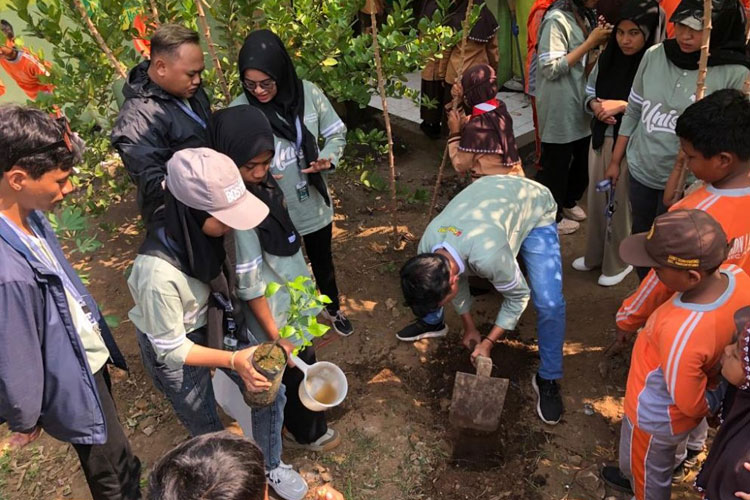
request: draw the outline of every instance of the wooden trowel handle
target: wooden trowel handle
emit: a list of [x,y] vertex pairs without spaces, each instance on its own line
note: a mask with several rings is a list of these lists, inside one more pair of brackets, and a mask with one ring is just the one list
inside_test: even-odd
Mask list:
[[490,378],[493,364],[491,359],[487,357],[483,356],[478,356],[475,359],[476,371],[476,375]]

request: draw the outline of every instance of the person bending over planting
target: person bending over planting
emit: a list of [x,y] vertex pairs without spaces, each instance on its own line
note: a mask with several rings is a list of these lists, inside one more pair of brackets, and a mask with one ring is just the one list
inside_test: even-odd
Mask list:
[[[444,319],[443,306],[451,300],[464,325],[463,344],[472,351],[472,359],[480,355],[489,357],[493,347],[508,330],[514,329],[531,296],[536,311],[541,363],[538,373],[532,378],[532,385],[537,395],[537,413],[546,424],[559,423],[563,409],[557,381],[562,377],[562,349],[565,332],[565,303],[562,292],[562,273],[559,240],[555,221],[557,206],[549,190],[537,182],[517,176],[487,176],[477,180],[458,194],[427,227],[418,247],[419,254],[405,263],[400,272],[403,294],[418,319],[397,333],[397,339],[406,341],[445,336],[448,330]],[[471,274],[488,279],[504,299],[490,332],[485,337],[481,337],[472,317],[468,278]],[[515,259],[519,253],[527,269],[528,285]]]

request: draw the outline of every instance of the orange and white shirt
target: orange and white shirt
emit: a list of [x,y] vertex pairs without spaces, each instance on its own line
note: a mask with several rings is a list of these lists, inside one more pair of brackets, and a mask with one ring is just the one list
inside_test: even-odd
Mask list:
[[0,64],[30,99],[36,100],[39,92],[52,93],[54,90],[54,85],[40,82],[39,76],[49,76],[48,68],[52,66],[48,63],[43,63],[35,56],[22,49],[17,49],[17,55],[15,59],[11,60],[0,58]]
[[750,276],[736,266],[724,264],[719,271],[728,278],[727,288],[718,299],[708,305],[682,302],[682,294],[678,293],[655,310],[638,336],[633,350],[625,397],[625,413],[634,425],[649,433],[657,435],[677,435],[691,430],[709,413],[708,390],[715,388],[720,370],[720,360],[724,349],[731,341],[735,330],[734,315],[737,310],[750,304]]
[[[750,217],[745,215],[750,213],[750,188],[726,189],[719,189],[707,183],[672,206],[669,210],[684,209],[700,209],[712,215],[721,225],[732,244],[726,263],[735,264],[750,275]],[[625,331],[634,332],[643,326],[654,310],[667,300],[674,292],[661,283],[652,269],[635,292],[624,300],[616,316],[617,327]]]

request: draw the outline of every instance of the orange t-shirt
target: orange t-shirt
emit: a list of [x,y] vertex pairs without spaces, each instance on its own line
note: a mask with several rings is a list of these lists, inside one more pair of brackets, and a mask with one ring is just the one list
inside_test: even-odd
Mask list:
[[728,285],[724,293],[711,304],[682,303],[682,294],[675,294],[653,312],[638,336],[633,349],[625,397],[625,413],[637,427],[652,434],[665,435],[676,435],[691,431],[709,412],[707,393],[717,381],[720,370],[720,360],[724,349],[731,341],[735,330],[734,315],[736,311],[750,304],[750,277],[736,265],[721,266],[721,273],[728,278]]
[[35,100],[40,92],[52,93],[55,85],[42,83],[38,80],[40,75],[49,76],[48,68],[51,65],[43,63],[33,55],[21,49],[17,49],[18,54],[16,58],[11,61],[4,58],[0,58],[0,64],[30,99]]
[[[750,217],[746,218],[741,214],[750,214],[750,188],[732,189],[718,189],[709,184],[701,187],[672,206],[669,210],[684,209],[698,209],[707,212],[717,220],[724,230],[728,238],[733,241],[726,263],[735,264],[750,275]],[[674,292],[661,283],[652,269],[635,292],[624,300],[616,316],[617,327],[628,332],[634,332],[644,325],[652,312],[669,298]]]

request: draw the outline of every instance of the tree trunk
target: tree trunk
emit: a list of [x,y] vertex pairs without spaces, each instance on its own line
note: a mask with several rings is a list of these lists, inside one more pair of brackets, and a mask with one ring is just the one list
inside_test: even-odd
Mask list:
[[119,62],[107,44],[90,18],[85,8],[81,2],[81,0],[72,0],[75,6],[89,30],[90,34],[95,40],[101,49],[105,54],[113,67],[119,76],[125,80],[127,77],[127,73],[123,64]]
[[395,161],[394,157],[392,132],[389,114],[382,63],[378,41],[378,31],[376,15],[374,9],[370,14],[372,26],[371,31],[377,77],[378,89],[381,99],[388,146],[388,153],[390,173],[390,187],[391,201],[390,205],[393,242],[394,246],[398,244],[397,206]]
[[[469,20],[474,4],[474,0],[468,0],[465,16],[462,25],[462,38],[460,47],[459,70],[454,83],[460,81],[464,70],[465,56],[465,49],[469,32]],[[438,196],[442,181],[443,174],[449,153],[448,143],[446,143],[439,168],[428,213],[428,220],[431,218],[436,205]],[[453,96],[452,103],[452,109],[458,109],[460,100],[457,96]]]
[[196,0],[195,4],[197,8],[200,23],[204,33],[207,43],[209,52],[215,67],[224,98],[227,105],[231,102],[231,94],[221,66],[219,58],[218,58],[213,40],[203,7],[203,0]]
[[[712,17],[712,0],[704,0],[704,10],[703,17],[704,29],[703,29],[696,90],[695,98],[696,102],[704,97],[705,91],[705,83],[707,72],[707,65],[709,54],[710,41],[712,26],[711,15]],[[670,206],[680,200],[684,193],[685,183],[685,179],[687,175],[687,168],[686,161],[683,156],[678,154],[676,162],[682,164],[678,174],[675,190],[671,200]]]

